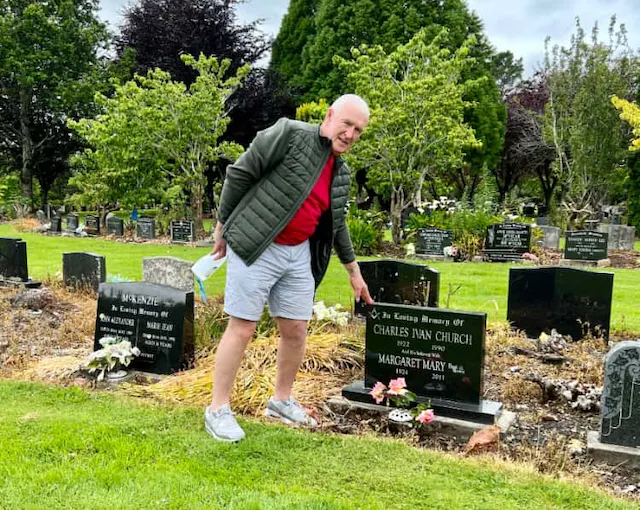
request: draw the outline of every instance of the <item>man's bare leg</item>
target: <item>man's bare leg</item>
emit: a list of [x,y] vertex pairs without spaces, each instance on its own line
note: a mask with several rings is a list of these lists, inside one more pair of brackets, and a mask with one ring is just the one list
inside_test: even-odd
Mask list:
[[308,322],[304,320],[295,320],[278,317],[276,319],[280,333],[277,356],[277,372],[274,395],[275,400],[288,400],[291,395],[294,381],[304,356],[306,344],[307,330],[307,326]]

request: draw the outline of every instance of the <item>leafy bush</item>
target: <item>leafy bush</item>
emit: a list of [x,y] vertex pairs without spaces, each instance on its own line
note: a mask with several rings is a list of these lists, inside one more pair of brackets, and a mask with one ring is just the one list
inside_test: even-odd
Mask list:
[[355,252],[359,255],[370,255],[376,252],[379,248],[382,242],[385,224],[385,216],[382,212],[358,210],[352,206],[346,220]]

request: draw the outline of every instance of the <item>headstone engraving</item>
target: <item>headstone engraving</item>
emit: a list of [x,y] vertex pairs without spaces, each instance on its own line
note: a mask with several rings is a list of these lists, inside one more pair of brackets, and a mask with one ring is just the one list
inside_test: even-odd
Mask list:
[[100,217],[96,215],[87,215],[85,218],[85,222],[84,231],[89,234],[94,235],[100,235]]
[[614,274],[567,267],[537,267],[533,268],[510,268],[507,318],[514,328],[524,330],[529,337],[536,338],[543,332],[549,333],[554,327],[560,334],[568,334],[575,340],[582,339],[589,331],[595,336],[607,338],[609,334]]
[[[363,278],[367,284],[370,294],[376,303],[405,304],[438,307],[440,276],[439,272],[425,265],[408,263],[394,260],[382,260],[380,261],[364,261],[359,263],[360,268]],[[367,306],[363,301],[355,302],[354,313],[358,315],[365,315]]]
[[104,256],[86,252],[71,252],[67,253],[63,253],[63,280],[65,285],[69,287],[84,288],[89,288],[97,292],[100,283],[105,282],[106,278],[106,260]]
[[600,441],[604,443],[630,447],[640,447],[640,341],[624,341],[614,345],[605,358],[605,374],[602,398],[602,417],[600,435]]
[[486,257],[492,262],[511,261],[517,261],[521,260],[523,254],[530,250],[531,230],[529,225],[516,223],[502,223],[488,226],[485,240],[484,251]]
[[596,261],[608,258],[607,248],[608,244],[608,235],[605,233],[588,230],[590,231],[568,231],[566,234],[564,258],[568,260]]
[[443,251],[445,247],[452,246],[453,235],[451,230],[445,230],[437,228],[421,228],[417,230],[416,248],[415,249],[416,254],[435,256],[443,256]]
[[136,230],[136,236],[143,239],[155,239],[155,218],[146,218],[142,217],[137,221]]
[[194,225],[192,221],[172,221],[170,225],[170,232],[171,242],[192,242],[194,239]]
[[113,216],[107,219],[107,231],[109,234],[121,237],[124,235],[124,223],[123,219],[116,216]]
[[142,262],[143,266],[143,280],[146,282],[165,285],[177,288],[186,291],[192,291],[194,284],[194,276],[191,270],[192,262],[173,257],[160,257],[145,257]]
[[24,282],[28,281],[27,247],[26,242],[19,238],[4,238],[0,237],[0,276],[7,278],[17,278]]
[[74,233],[78,227],[79,225],[79,220],[78,216],[74,214],[71,214],[66,216],[66,231],[69,232]]
[[193,292],[187,292],[171,287],[156,284],[136,282],[138,283],[104,283],[100,285],[96,320],[94,350],[100,349],[99,339],[107,335],[128,340],[141,351],[141,355],[132,360],[131,368],[154,373],[167,374],[192,366],[194,353],[194,305]]

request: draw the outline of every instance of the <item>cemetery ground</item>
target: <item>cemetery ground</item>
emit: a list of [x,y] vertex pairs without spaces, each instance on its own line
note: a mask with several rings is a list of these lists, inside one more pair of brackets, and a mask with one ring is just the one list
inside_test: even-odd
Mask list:
[[[629,468],[595,462],[586,453],[586,431],[599,428],[599,414],[587,397],[603,383],[602,357],[609,348],[603,340],[590,338],[574,343],[551,338],[543,345],[512,332],[505,325],[508,264],[429,263],[442,274],[440,307],[488,312],[483,398],[504,402],[505,408],[518,414],[518,423],[499,441],[468,451],[466,438],[443,434],[436,423],[424,433],[392,426],[380,415],[332,412],[324,403],[347,384],[362,378],[364,335],[361,324],[342,328],[312,321],[307,357],[294,391],[321,421],[320,431],[311,434],[263,423],[260,417],[274,379],[276,333],[270,320],[263,320],[240,371],[233,399],[249,438],[238,445],[222,445],[209,440],[202,430],[202,410],[210,396],[212,358],[224,321],[219,298],[196,304],[196,367],[181,374],[114,387],[94,386],[77,368],[93,348],[96,300],[92,292],[72,292],[62,287],[59,276],[63,251],[88,251],[107,256],[107,273],[139,280],[142,257],[167,254],[194,261],[208,249],[153,243],[121,243],[103,239],[51,237],[16,231],[14,225],[0,225],[0,236],[20,236],[28,242],[30,275],[43,280],[48,291],[38,309],[11,304],[18,290],[0,288],[0,374],[4,408],[0,423],[0,436],[7,447],[0,451],[0,470],[8,474],[0,485],[0,500],[15,502],[15,507],[28,506],[37,487],[50,486],[46,492],[37,491],[42,505],[105,506],[117,489],[117,507],[158,500],[158,506],[364,507],[498,508],[621,508],[640,500],[640,474]],[[615,273],[611,341],[640,337],[640,318],[635,311],[640,291],[640,278],[633,269],[607,268]],[[350,294],[342,267],[334,260],[318,298],[347,305]],[[209,296],[221,294],[224,275],[216,273],[207,283]],[[613,500],[587,487],[598,487],[624,500]],[[571,405],[580,394],[586,397],[585,410]],[[549,363],[550,354],[567,358],[562,363]],[[571,402],[561,395],[566,390],[573,392]],[[448,297],[448,288],[459,290]]]

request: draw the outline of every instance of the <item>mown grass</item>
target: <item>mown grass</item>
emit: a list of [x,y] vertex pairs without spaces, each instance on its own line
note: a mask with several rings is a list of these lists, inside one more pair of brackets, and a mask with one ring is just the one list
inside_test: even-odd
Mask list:
[[[17,232],[14,225],[3,223],[0,227],[0,236],[22,237],[27,243],[30,275],[35,279],[54,277],[62,271],[62,252],[87,251],[106,256],[107,274],[118,275],[137,280],[142,278],[142,258],[154,256],[172,256],[192,261],[209,252],[210,248],[198,248],[181,245],[146,243],[124,243],[98,238],[85,238],[49,236],[27,232]],[[507,263],[457,263],[433,261],[428,264],[440,272],[440,306],[454,309],[487,313],[489,322],[506,320],[509,268],[514,266]],[[611,322],[614,334],[640,335],[640,309],[637,305],[640,300],[640,270],[608,268],[602,270],[615,273]],[[350,309],[352,305],[352,293],[344,269],[334,255],[324,281],[318,290],[316,298],[330,304],[340,303]],[[224,292],[225,266],[205,282],[205,288],[208,295],[218,295]]]
[[3,508],[279,508],[334,508],[533,509],[546,508],[615,509],[632,508],[632,503],[618,500],[579,483],[569,483],[531,473],[530,469],[491,465],[491,459],[468,460],[412,447],[397,441],[309,432],[240,419],[248,438],[237,445],[215,442],[203,430],[201,409],[157,406],[116,396],[16,382],[0,381],[4,409],[0,416],[0,503]]

